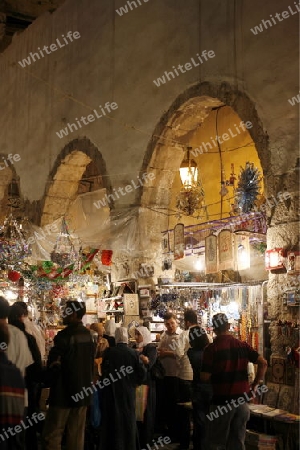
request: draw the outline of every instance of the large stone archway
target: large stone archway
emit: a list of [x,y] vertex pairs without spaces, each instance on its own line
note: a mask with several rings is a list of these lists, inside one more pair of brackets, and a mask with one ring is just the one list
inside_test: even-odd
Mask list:
[[95,146],[87,139],[75,140],[68,144],[62,151],[57,159],[53,168],[49,176],[49,180],[43,203],[41,219],[41,226],[49,224],[66,213],[70,204],[75,198],[78,191],[78,187],[84,173],[88,165],[93,162],[96,170],[100,177],[103,177],[101,187],[105,187],[109,193],[111,189],[110,181],[106,171],[106,166],[101,154]]
[[[175,174],[179,169],[183,156],[183,149],[191,137],[209,115],[211,111],[221,106],[230,106],[243,121],[252,123],[252,127],[249,132],[254,143],[261,163],[265,179],[268,179],[270,168],[269,160],[268,137],[264,130],[253,103],[246,94],[234,89],[227,82],[219,85],[206,82],[189,88],[176,99],[157,125],[147,149],[143,163],[142,171],[150,171],[155,173],[155,179],[150,183],[144,186],[140,200],[140,205],[148,210],[142,214],[141,220],[149,238],[150,245],[158,246],[160,242],[161,231],[168,228],[169,223],[167,210],[170,203],[172,186]],[[268,184],[265,184],[265,191],[268,192]]]

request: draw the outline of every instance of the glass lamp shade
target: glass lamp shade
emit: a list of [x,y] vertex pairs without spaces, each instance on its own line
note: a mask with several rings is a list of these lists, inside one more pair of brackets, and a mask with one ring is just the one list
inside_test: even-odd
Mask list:
[[182,183],[184,187],[190,187],[196,184],[197,183],[198,175],[198,170],[196,162],[194,160],[184,159],[180,167],[180,176]]

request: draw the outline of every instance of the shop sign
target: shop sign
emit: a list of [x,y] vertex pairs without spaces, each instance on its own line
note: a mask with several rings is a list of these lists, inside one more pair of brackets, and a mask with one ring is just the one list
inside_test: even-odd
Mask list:
[[216,273],[218,270],[218,265],[217,244],[217,236],[213,235],[211,235],[205,238],[205,270],[206,274]]
[[223,270],[232,269],[234,265],[233,256],[233,246],[232,235],[231,231],[227,230],[223,230],[219,233],[218,237],[218,241],[219,261],[219,265],[218,269]]
[[138,294],[124,294],[124,300],[123,298],[124,304],[124,311],[125,315],[130,316],[139,316],[139,301]]
[[174,260],[176,260],[180,259],[184,257],[184,250],[185,246],[184,241],[184,224],[177,224],[174,228]]

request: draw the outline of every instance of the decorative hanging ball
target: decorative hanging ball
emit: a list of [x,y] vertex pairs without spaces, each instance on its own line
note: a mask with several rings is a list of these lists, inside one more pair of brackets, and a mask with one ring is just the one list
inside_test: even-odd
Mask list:
[[253,210],[255,206],[260,193],[260,190],[262,178],[258,168],[255,168],[253,163],[247,162],[244,169],[241,166],[241,171],[239,176],[238,183],[235,195],[236,204],[239,209],[241,213],[247,213]]
[[113,251],[111,250],[102,250],[101,257],[101,262],[103,265],[110,266],[112,263],[112,259]]
[[11,269],[8,273],[8,279],[13,282],[17,282],[20,279],[21,275],[19,272],[12,270]]

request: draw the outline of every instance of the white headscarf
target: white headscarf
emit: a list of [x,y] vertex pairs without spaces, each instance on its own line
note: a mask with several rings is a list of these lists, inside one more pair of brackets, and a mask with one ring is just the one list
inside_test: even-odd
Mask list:
[[116,344],[121,343],[129,344],[128,343],[128,332],[126,327],[120,327],[116,329],[115,334],[115,338]]
[[143,336],[143,340],[141,343],[137,343],[137,347],[143,347],[147,345],[152,342],[151,334],[148,328],[144,326],[140,326],[134,329]]
[[107,335],[110,336],[114,337],[115,336],[116,328],[116,324],[114,319],[111,319],[105,322],[105,330]]

